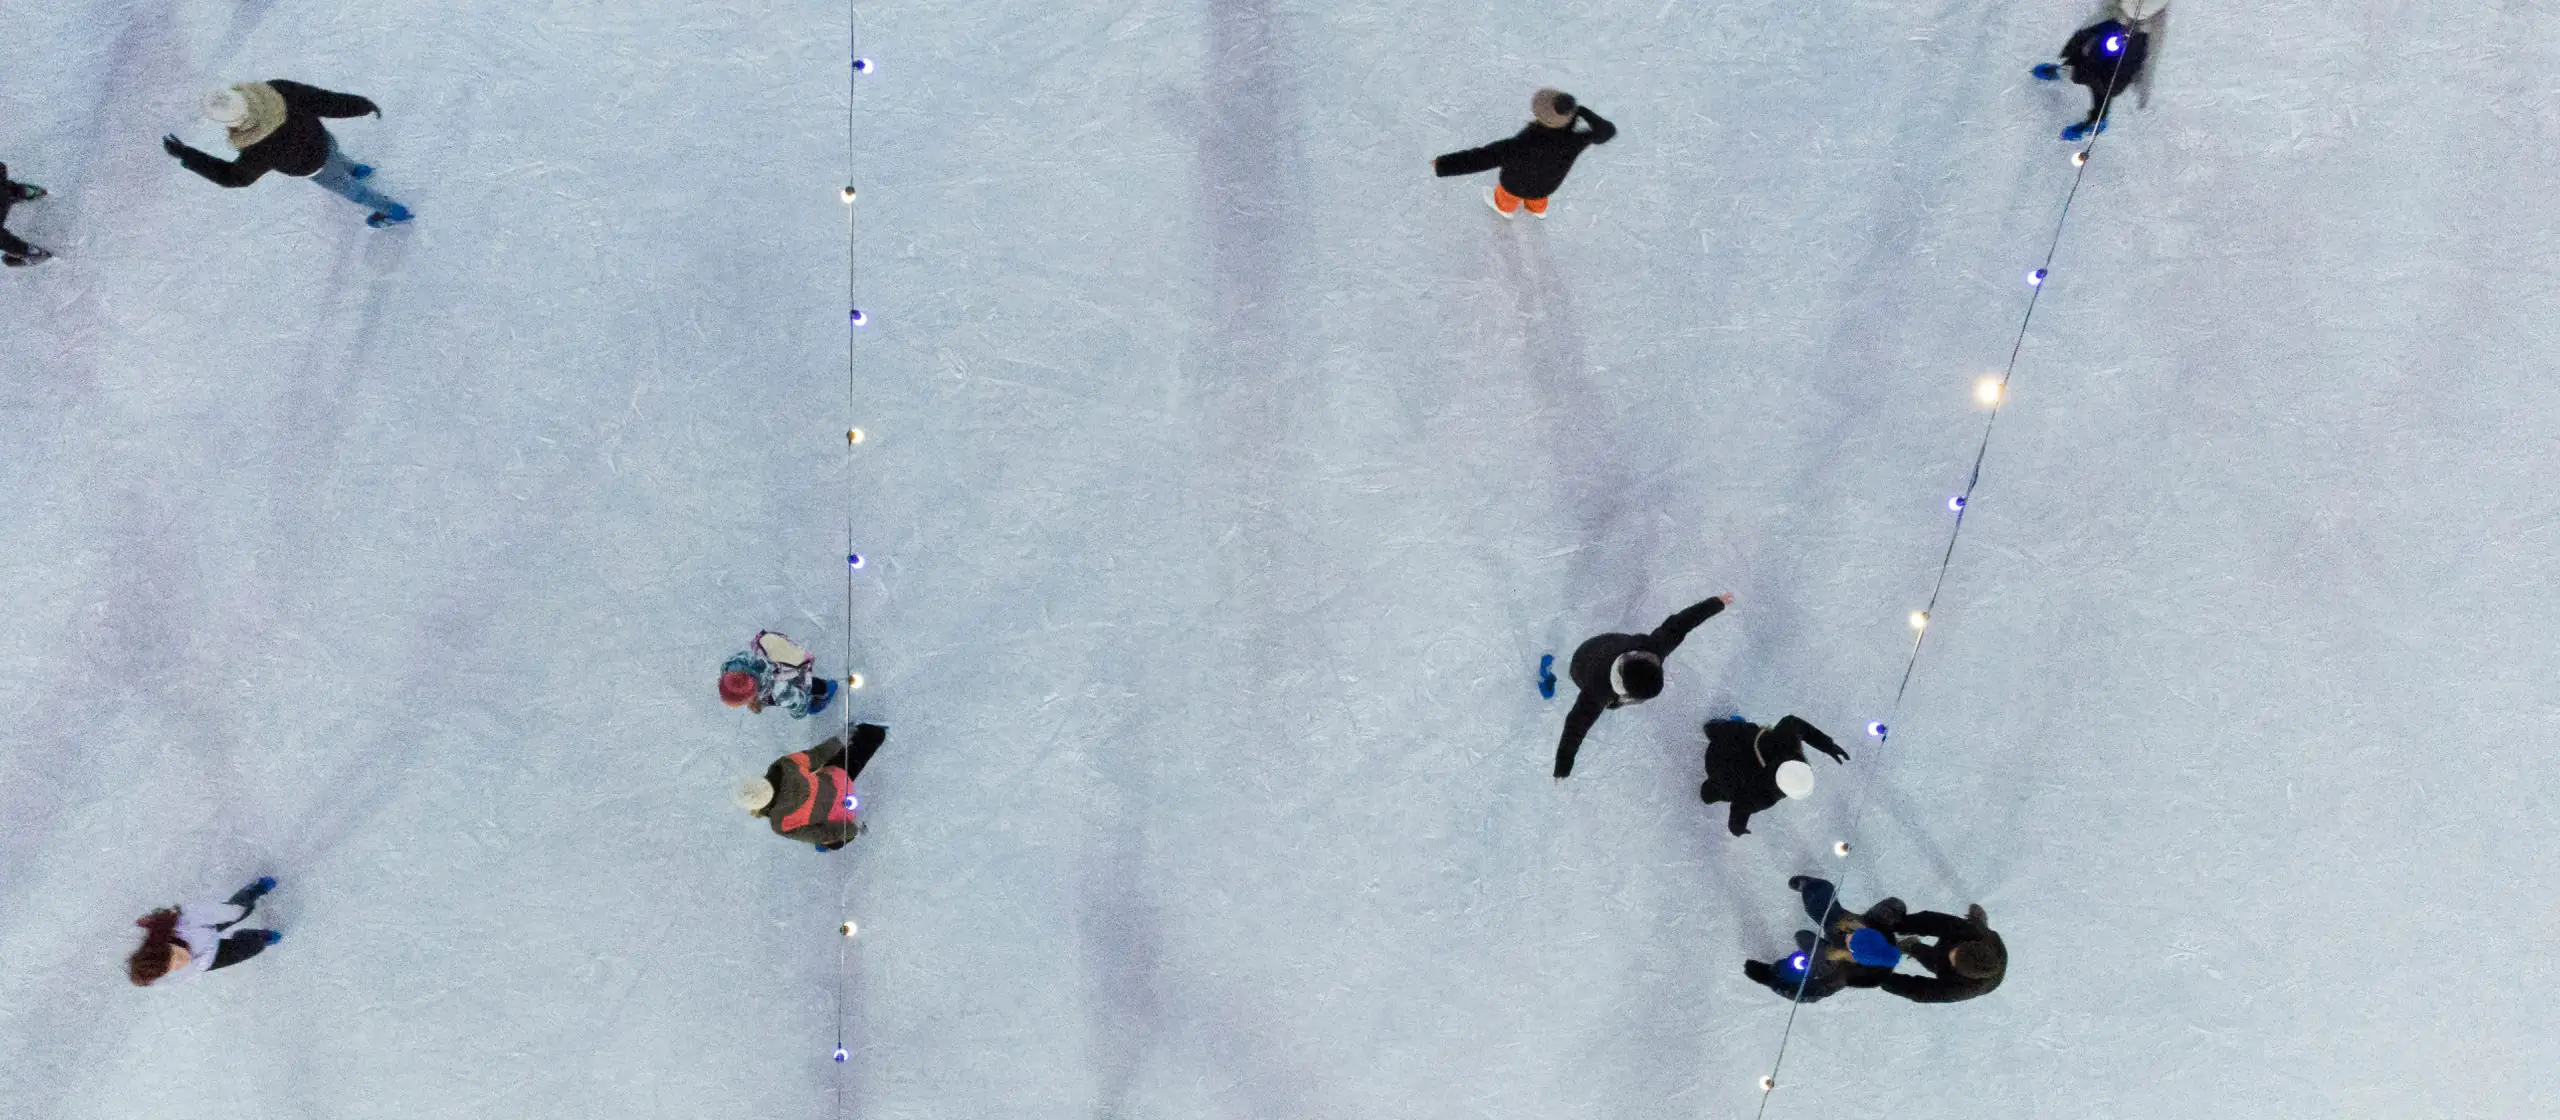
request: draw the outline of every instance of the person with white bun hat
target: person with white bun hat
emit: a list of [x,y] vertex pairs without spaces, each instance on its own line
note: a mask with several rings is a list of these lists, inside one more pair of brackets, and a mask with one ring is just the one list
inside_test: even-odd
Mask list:
[[1706,778],[1699,791],[1703,803],[1729,802],[1728,828],[1734,836],[1747,835],[1749,817],[1787,800],[1808,797],[1816,787],[1814,771],[1804,759],[1807,745],[1831,757],[1835,763],[1845,764],[1850,758],[1825,732],[1792,714],[1765,728],[1737,717],[1708,722],[1704,729],[1708,743],[1704,755]]

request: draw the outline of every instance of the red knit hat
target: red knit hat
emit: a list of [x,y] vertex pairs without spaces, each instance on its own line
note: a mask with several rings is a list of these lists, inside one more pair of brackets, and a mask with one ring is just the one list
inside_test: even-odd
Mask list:
[[751,674],[741,671],[729,671],[722,674],[719,681],[720,696],[726,705],[734,707],[744,705],[758,693],[757,682]]

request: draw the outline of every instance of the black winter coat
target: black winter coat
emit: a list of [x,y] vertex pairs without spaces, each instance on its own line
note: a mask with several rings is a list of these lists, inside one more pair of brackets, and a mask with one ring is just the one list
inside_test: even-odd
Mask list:
[[1554,777],[1560,779],[1570,776],[1578,750],[1589,729],[1603,711],[1622,705],[1611,684],[1610,671],[1617,658],[1628,652],[1646,651],[1665,662],[1693,629],[1722,611],[1723,600],[1711,598],[1675,613],[1649,634],[1604,633],[1589,639],[1577,647],[1569,663],[1569,675],[1579,692],[1576,703],[1567,716],[1555,760]]
[[1703,760],[1707,778],[1701,789],[1701,799],[1709,804],[1730,801],[1728,828],[1735,837],[1747,834],[1749,817],[1786,799],[1774,780],[1777,768],[1787,761],[1805,761],[1804,748],[1808,745],[1844,764],[1849,758],[1823,731],[1791,714],[1766,729],[1740,719],[1711,722],[1704,727],[1708,741]]
[[1615,126],[1587,108],[1576,108],[1576,124],[1588,123],[1588,130],[1570,126],[1560,129],[1533,122],[1513,136],[1485,146],[1441,155],[1434,160],[1435,173],[1441,177],[1461,176],[1499,168],[1502,189],[1523,199],[1544,199],[1560,188],[1577,157],[1588,146],[1607,143],[1617,134]]
[[[1986,924],[1933,911],[1911,913],[1893,926],[1892,934],[1938,939],[1934,945],[1921,945],[1907,955],[1934,975],[1926,977],[1896,974],[1884,978],[1877,986],[1914,1002],[1936,1003],[1957,1002],[1974,998],[1996,989],[2005,977],[2005,942]],[[1987,942],[2001,950],[2002,969],[1981,980],[1967,978],[1956,972],[1948,958],[1951,950],[1967,942]]]
[[378,113],[378,106],[363,96],[338,93],[282,79],[267,82],[283,99],[287,108],[286,121],[271,134],[239,152],[235,160],[225,161],[183,144],[176,156],[186,168],[227,189],[249,186],[269,171],[304,178],[322,169],[332,140],[319,118],[346,118]]
[[[2071,81],[2095,90],[2112,90],[2119,94],[2139,75],[2147,58],[2149,36],[2116,20],[2109,19],[2076,32],[2063,48],[2062,59],[2069,66]],[[2105,50],[2106,40],[2121,35],[2124,41],[2120,52],[2111,54]]]

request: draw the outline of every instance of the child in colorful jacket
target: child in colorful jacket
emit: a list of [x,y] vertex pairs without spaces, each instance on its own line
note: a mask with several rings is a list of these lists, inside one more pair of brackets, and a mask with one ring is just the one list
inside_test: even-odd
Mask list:
[[724,664],[718,686],[724,703],[732,707],[743,706],[756,713],[768,707],[782,707],[796,719],[824,711],[838,688],[836,681],[814,675],[814,655],[777,632],[759,631],[747,649],[731,656]]

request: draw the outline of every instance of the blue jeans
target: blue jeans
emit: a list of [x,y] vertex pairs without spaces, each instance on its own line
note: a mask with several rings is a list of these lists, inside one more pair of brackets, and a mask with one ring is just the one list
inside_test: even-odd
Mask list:
[[375,211],[397,215],[406,212],[405,207],[373,190],[365,183],[354,178],[352,171],[354,164],[343,155],[332,136],[325,165],[310,177],[313,182],[351,201]]

